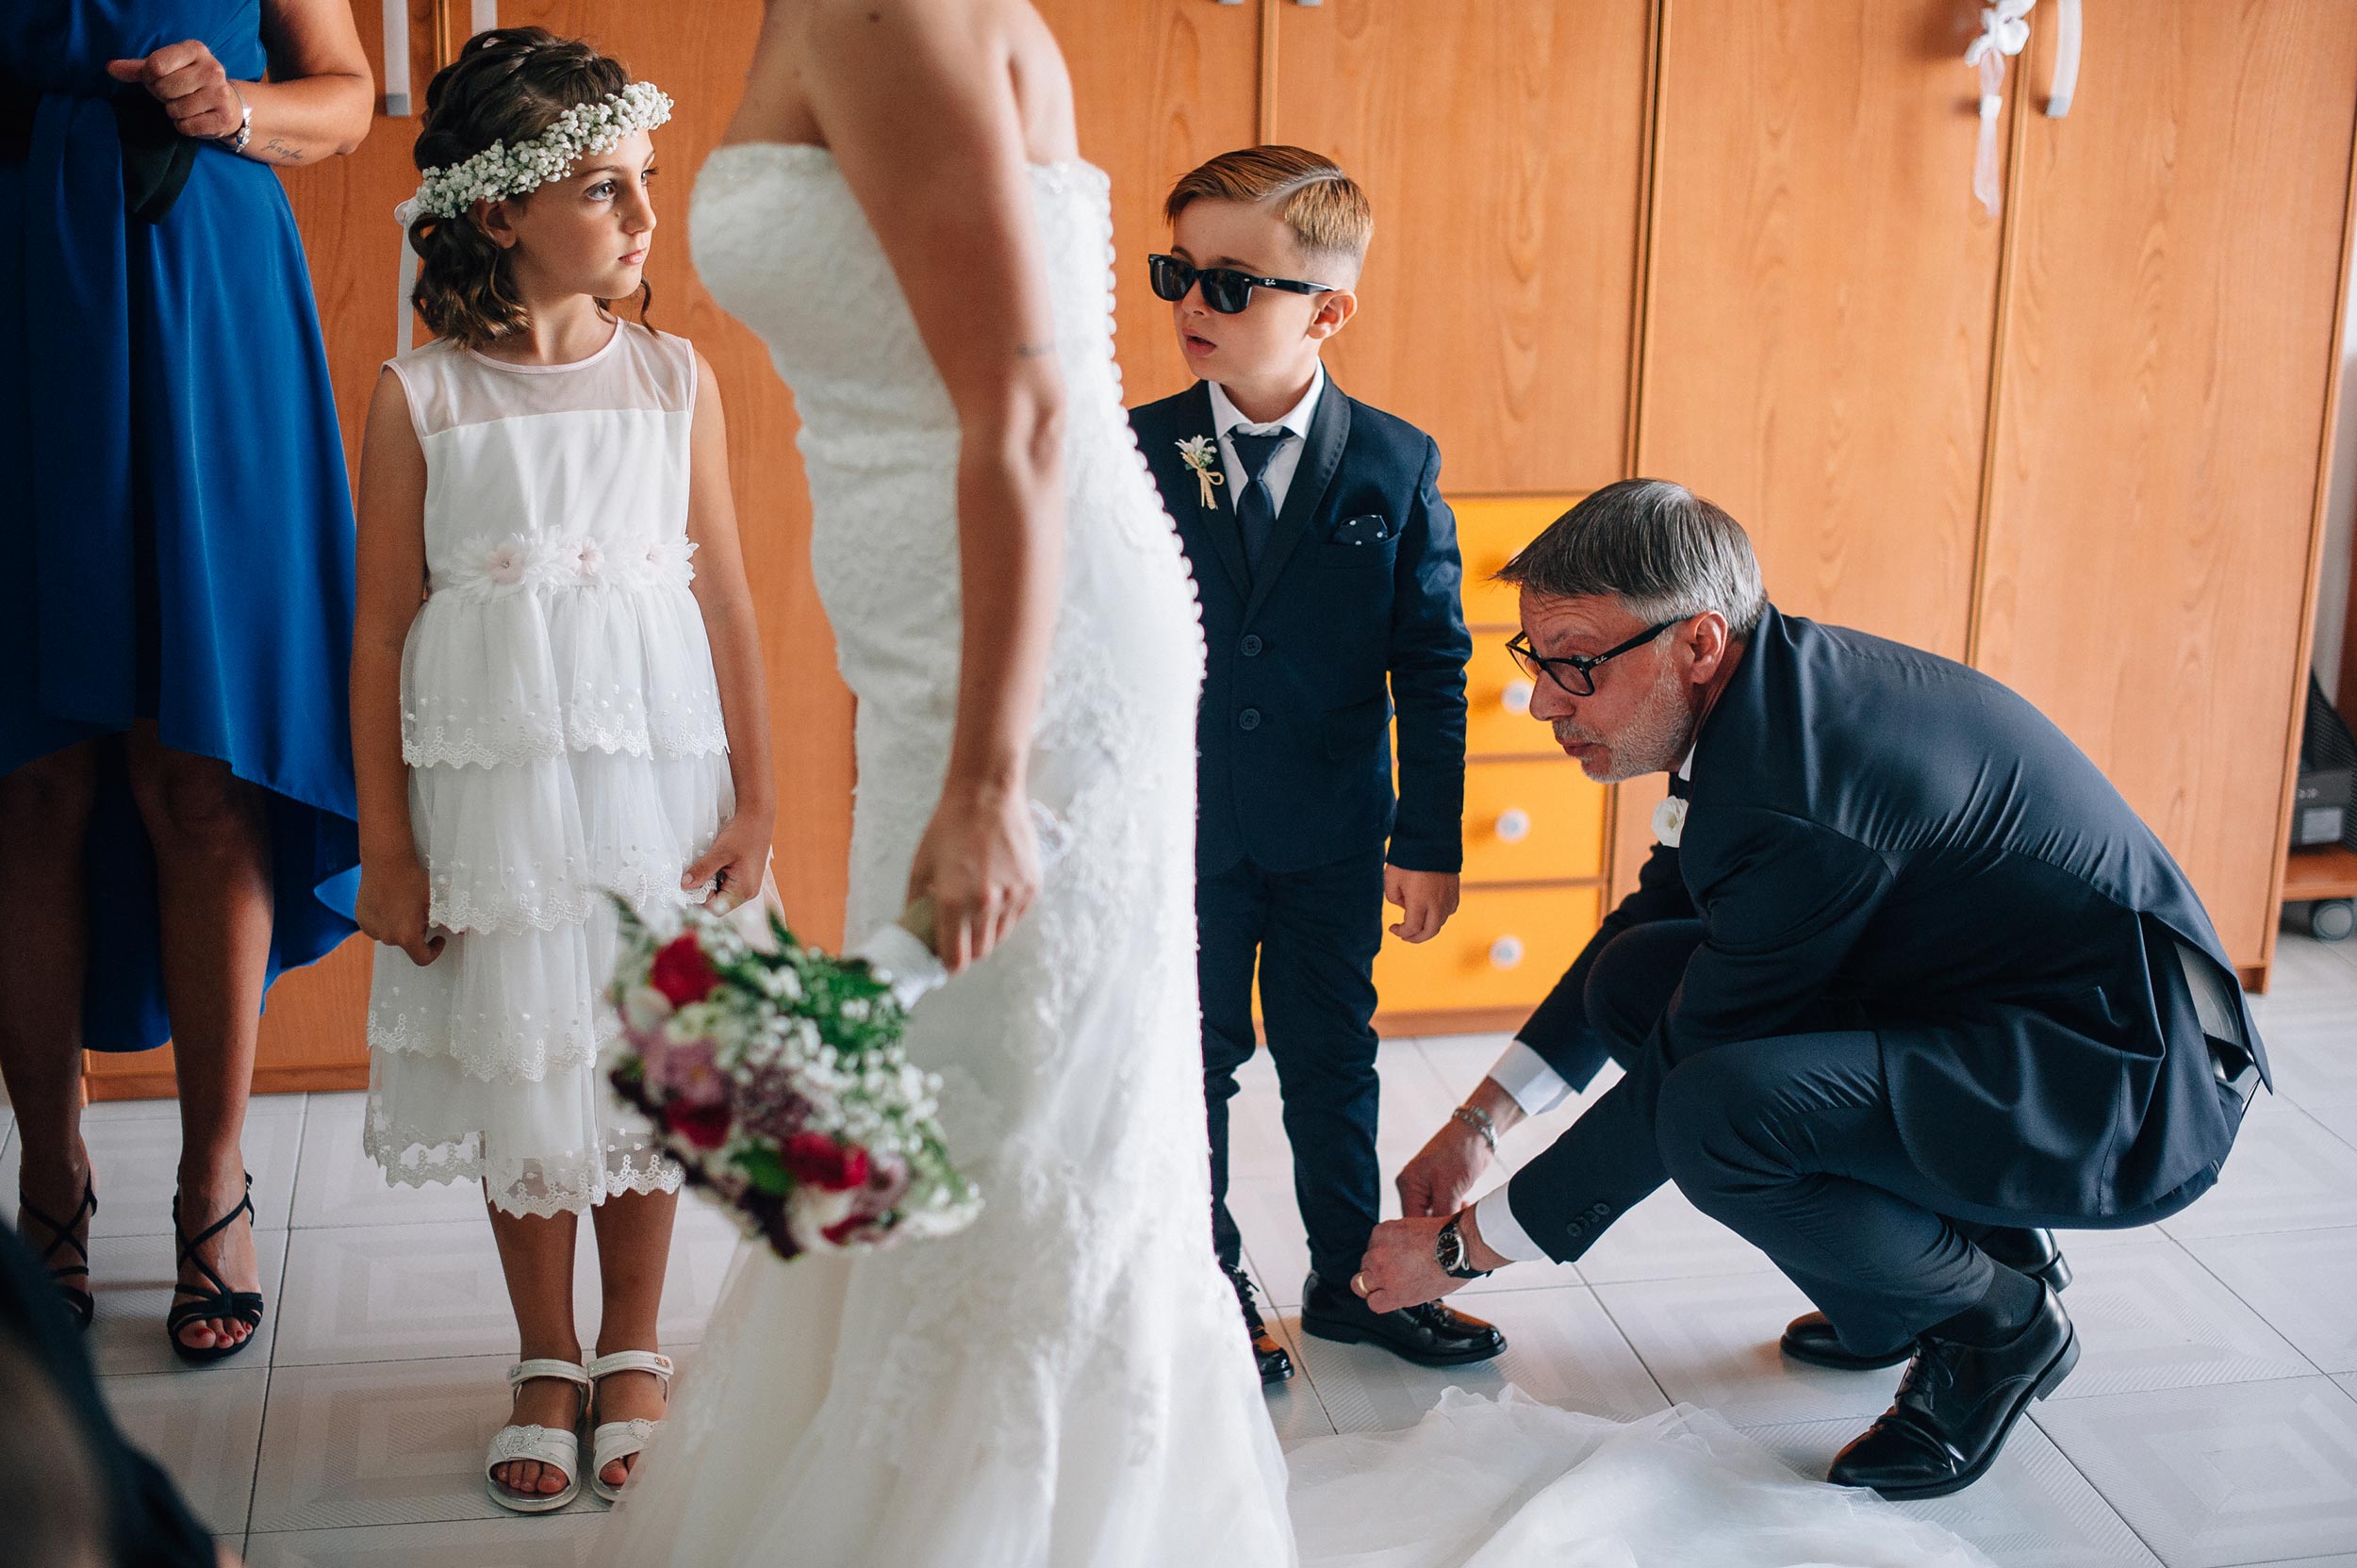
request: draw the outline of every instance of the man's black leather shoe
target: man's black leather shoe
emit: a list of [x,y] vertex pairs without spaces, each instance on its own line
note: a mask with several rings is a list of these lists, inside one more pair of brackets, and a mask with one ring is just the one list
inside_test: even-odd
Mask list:
[[1382,1313],[1376,1312],[1344,1285],[1330,1284],[1313,1271],[1306,1279],[1301,1325],[1306,1333],[1339,1343],[1369,1343],[1419,1364],[1440,1366],[1465,1364],[1492,1359],[1506,1348],[1505,1337],[1493,1325],[1458,1312],[1438,1301]]
[[1228,1276],[1236,1292],[1247,1329],[1261,1380],[1264,1386],[1283,1382],[1294,1377],[1294,1366],[1288,1351],[1266,1326],[1257,1304],[1256,1293],[1248,1277],[1240,1269],[1227,1269]]
[[[1912,1342],[1883,1352],[1860,1353],[1845,1345],[1822,1313],[1812,1312],[1793,1320],[1785,1330],[1778,1346],[1786,1356],[1807,1363],[1841,1370],[1872,1370],[1899,1364],[1915,1353]],[[2044,1230],[2002,1229],[1991,1230],[1979,1239],[1980,1247],[1996,1262],[2042,1281],[2050,1289],[2059,1294],[2073,1278],[2050,1231]]]
[[2046,1398],[2075,1366],[2080,1351],[2074,1329],[2052,1289],[2044,1289],[2036,1315],[2010,1342],[1986,1348],[1926,1336],[1921,1339],[1891,1409],[1837,1456],[1827,1477],[1834,1484],[1869,1487],[1894,1500],[1949,1495],[1974,1482],[1992,1465],[2006,1438],[2032,1400]]

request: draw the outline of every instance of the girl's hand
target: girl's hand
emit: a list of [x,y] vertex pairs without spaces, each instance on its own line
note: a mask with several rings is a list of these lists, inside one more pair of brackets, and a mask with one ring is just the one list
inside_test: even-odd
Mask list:
[[683,872],[681,889],[688,894],[709,883],[713,889],[706,905],[712,914],[724,915],[758,899],[763,889],[770,850],[771,824],[767,818],[739,814],[725,822],[705,852]]
[[413,854],[394,860],[363,861],[361,886],[355,901],[355,917],[363,933],[376,942],[400,948],[419,967],[430,965],[443,951],[448,936],[429,929],[430,885],[423,865]]
[[1019,786],[962,786],[953,783],[944,795],[918,846],[909,885],[909,900],[931,899],[934,906],[934,950],[952,975],[987,955],[1029,911],[1042,883],[1036,833],[1025,791]]
[[244,101],[209,48],[201,41],[190,40],[164,46],[141,59],[119,59],[108,62],[106,70],[117,81],[140,84],[165,107],[176,131],[184,137],[212,139],[235,135],[244,123]]

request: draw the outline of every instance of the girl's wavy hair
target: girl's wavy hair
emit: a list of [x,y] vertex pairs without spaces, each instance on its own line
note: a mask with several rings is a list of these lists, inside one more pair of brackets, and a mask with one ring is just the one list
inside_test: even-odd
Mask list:
[[[471,37],[456,60],[437,73],[426,90],[424,122],[412,155],[419,171],[453,165],[501,141],[511,148],[537,137],[569,108],[618,93],[632,79],[624,65],[588,44],[535,26],[491,29]],[[421,213],[409,226],[410,242],[420,259],[411,302],[433,333],[476,348],[525,329],[528,317],[515,285],[509,253],[495,243],[471,212],[450,220]],[[644,322],[651,302],[651,289],[643,283],[638,292],[639,318]]]

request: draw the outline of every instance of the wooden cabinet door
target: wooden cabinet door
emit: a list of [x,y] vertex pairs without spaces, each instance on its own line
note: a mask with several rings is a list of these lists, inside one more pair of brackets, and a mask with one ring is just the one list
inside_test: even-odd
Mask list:
[[1215,0],[1035,0],[1064,53],[1073,84],[1081,154],[1110,175],[1113,211],[1113,264],[1117,287],[1116,350],[1123,372],[1125,401],[1133,405],[1180,392],[1195,381],[1176,344],[1168,305],[1154,298],[1146,285],[1146,256],[1168,249],[1169,227],[1162,216],[1163,200],[1176,178],[1218,153],[1253,144],[1256,135],[1261,51],[1260,2],[1226,6]]
[[1277,8],[1267,139],[1330,154],[1371,195],[1376,232],[1360,289],[1362,312],[1327,348],[1327,365],[1348,392],[1428,430],[1442,448],[1443,484],[1454,493],[1586,490],[1622,476],[1627,454],[1629,375],[1649,80],[1650,0],[1454,0],[1448,4],[1331,0],[1315,7],[1264,0]]
[[[653,297],[651,324],[689,338],[715,366],[729,423],[732,486],[764,645],[780,803],[774,845],[776,883],[797,931],[831,947],[840,940],[847,879],[852,775],[850,696],[836,673],[834,647],[808,569],[810,515],[790,397],[755,337],[718,309],[700,285],[689,258],[687,206],[696,173],[734,109],[762,15],[761,0],[708,0],[691,7],[648,7],[626,0],[503,0],[500,22],[590,38],[675,99],[674,120],[656,133],[658,232],[647,272]],[[309,260],[349,456],[356,473],[361,428],[381,361],[398,352],[396,298],[400,236],[391,209],[417,188],[411,152],[420,121],[378,116],[357,154],[284,174]],[[284,977],[272,990],[264,1021],[255,1085],[262,1090],[361,1086],[366,1077],[365,1004],[371,944],[356,937],[318,966]],[[462,43],[468,7],[412,0],[413,105],[420,115],[431,73]],[[169,1054],[91,1059],[93,1094],[170,1094]],[[383,57],[376,11],[360,9],[361,32],[381,84]],[[449,25],[447,40],[435,40],[437,12]]]
[[[2008,196],[2019,209],[1999,385],[1986,575],[1976,663],[2035,701],[2101,765],[2190,873],[2237,965],[2261,965],[2271,956],[2287,801],[2285,772],[2302,690],[2334,325],[2340,306],[2357,76],[2357,6],[2293,0],[2226,6],[2204,0],[2088,0],[2077,102],[2066,120],[2032,119]],[[2033,92],[2051,78],[2051,24],[2023,57]]]
[[1784,610],[1848,624],[1961,659],[1968,648],[2000,256],[2000,227],[1969,193],[1978,125],[1974,79],[1961,62],[1977,13],[1948,0],[1666,0],[1637,472],[1682,482],[1723,506],[1753,534],[1772,596]]

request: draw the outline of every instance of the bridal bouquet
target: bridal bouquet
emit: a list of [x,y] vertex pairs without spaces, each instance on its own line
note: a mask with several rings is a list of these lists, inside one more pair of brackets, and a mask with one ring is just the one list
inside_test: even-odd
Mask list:
[[900,1042],[910,1006],[947,976],[930,951],[930,908],[921,902],[855,955],[837,958],[800,944],[774,914],[769,916],[770,949],[755,946],[731,922],[691,905],[676,934],[659,935],[624,904],[619,958],[610,995],[623,1020],[623,1033],[608,1058],[609,1078],[619,1096],[649,1116],[691,1182],[717,1193],[743,1229],[789,1259],[806,1251],[864,1250],[963,1230],[980,1211],[981,1197],[950,1162],[934,1114],[939,1081],[908,1062]]

